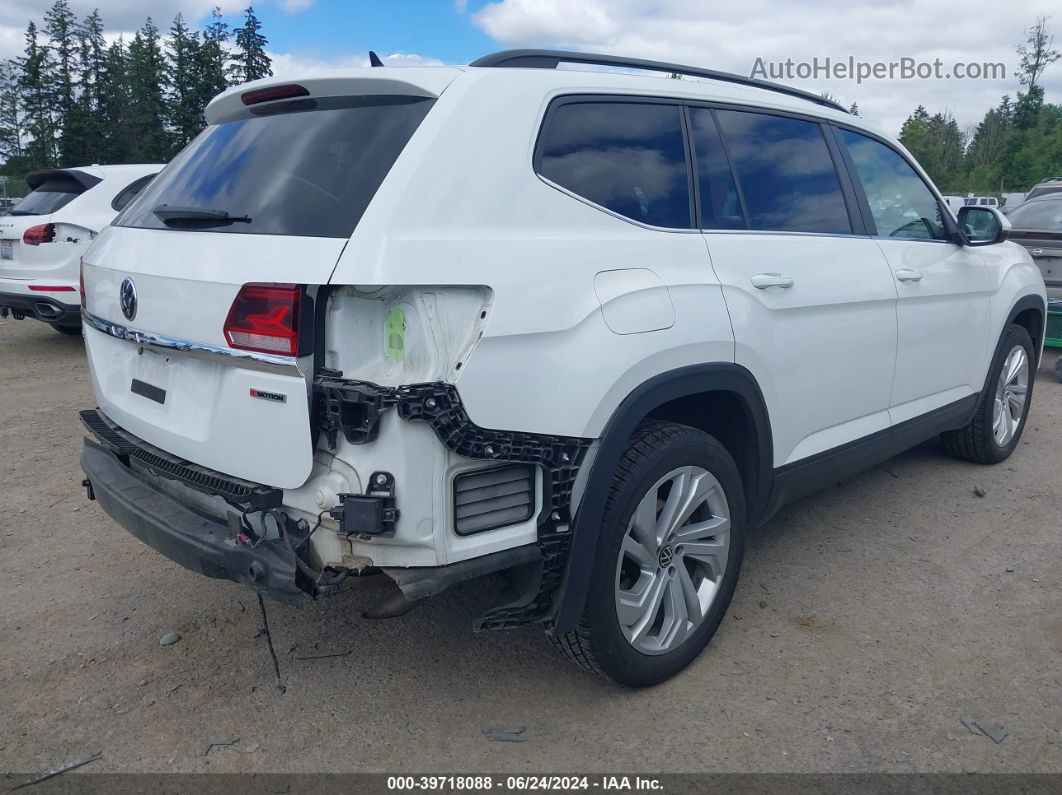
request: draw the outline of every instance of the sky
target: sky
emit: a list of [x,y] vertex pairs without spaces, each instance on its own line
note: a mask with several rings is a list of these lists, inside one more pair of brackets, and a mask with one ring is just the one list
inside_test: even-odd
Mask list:
[[[756,62],[823,59],[886,62],[907,58],[927,62],[940,58],[947,73],[955,63],[1004,63],[1006,73],[1001,79],[849,80],[823,78],[781,80],[816,92],[827,91],[847,106],[855,101],[864,117],[894,135],[915,106],[952,113],[963,129],[973,125],[1005,94],[1016,95],[1017,45],[1038,15],[1062,10],[1057,0],[964,0],[955,3],[938,0],[743,0],[739,3],[715,3],[704,0],[295,0],[264,0],[256,6],[277,76],[288,77],[323,68],[366,65],[368,49],[378,52],[390,66],[467,62],[494,50],[518,47],[561,48],[670,61],[749,75]],[[178,11],[194,26],[202,22],[216,4],[236,24],[245,0],[70,0],[71,8],[81,17],[98,6],[111,37],[137,29],[148,15],[164,30]],[[20,55],[25,26],[31,17],[39,22],[52,0],[0,0],[0,59]],[[1049,101],[1062,102],[1062,60],[1049,69],[1042,80]],[[1062,50],[1062,12],[1048,23],[1060,32],[1055,43]]]

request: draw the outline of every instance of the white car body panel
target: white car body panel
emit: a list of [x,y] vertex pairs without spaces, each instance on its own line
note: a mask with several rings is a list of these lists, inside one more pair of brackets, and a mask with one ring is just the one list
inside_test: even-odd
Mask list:
[[[598,440],[625,399],[657,376],[692,365],[736,363],[751,373],[763,394],[773,437],[773,468],[786,466],[875,434],[980,389],[993,348],[1016,297],[1037,293],[1038,272],[1019,246],[963,248],[950,244],[883,240],[862,236],[659,229],[623,218],[536,176],[532,158],[549,101],[567,94],[604,94],[718,101],[758,109],[796,112],[867,131],[864,120],[792,97],[723,83],[598,72],[445,67],[438,69],[369,69],[300,81],[313,95],[398,93],[438,98],[377,190],[349,239],[113,228],[106,230],[84,258],[89,311],[114,323],[224,348],[222,323],[242,283],[285,282],[335,287],[325,322],[326,364],[346,378],[387,386],[440,381],[456,386],[471,422],[483,428]],[[91,328],[85,333],[98,403],[115,422],[154,445],[219,472],[283,488],[285,508],[311,523],[343,493],[361,493],[374,470],[396,472],[402,508],[393,538],[340,538],[329,518],[313,540],[314,557],[323,565],[435,566],[534,542],[537,520],[461,538],[451,530],[453,475],[483,465],[443,447],[427,425],[385,414],[372,443],[310,447],[309,402],[311,361],[292,362],[302,370],[278,376],[201,360],[138,353],[137,345]],[[175,389],[175,406],[166,409],[129,393],[129,381],[142,373]],[[207,118],[218,122],[242,109],[241,93],[293,81],[268,80],[232,89],[210,104]],[[142,303],[134,321],[122,320],[118,289],[126,277],[134,279]],[[794,277],[792,288],[754,289],[750,277],[772,271]],[[278,406],[246,399],[250,387],[285,392],[288,403]],[[389,355],[382,340],[400,316],[404,356]],[[918,285],[898,285],[893,271],[916,266],[925,276]]]
[[[92,166],[73,169],[101,180],[52,213],[43,215],[0,215],[0,238],[11,241],[13,260],[0,260],[0,293],[46,296],[72,306],[78,304],[79,259],[99,233],[110,224],[117,213],[111,206],[115,196],[139,178],[160,172],[163,166],[156,164],[139,165]],[[37,245],[26,245],[21,238],[28,228],[49,223],[56,225],[54,241]],[[54,286],[64,288],[58,291],[31,291],[31,286]]]

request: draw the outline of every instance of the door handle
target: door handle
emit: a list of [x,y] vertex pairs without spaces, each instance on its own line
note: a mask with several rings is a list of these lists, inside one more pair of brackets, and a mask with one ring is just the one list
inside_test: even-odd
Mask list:
[[777,273],[762,273],[751,276],[751,284],[758,289],[766,289],[770,287],[791,288],[794,283],[793,277],[784,275]]
[[896,279],[902,282],[919,282],[923,277],[922,272],[916,269],[910,268],[900,268],[895,271]]

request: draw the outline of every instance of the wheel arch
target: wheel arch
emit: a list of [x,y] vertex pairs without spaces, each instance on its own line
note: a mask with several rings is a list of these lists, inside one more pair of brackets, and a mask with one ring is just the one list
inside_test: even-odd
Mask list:
[[717,437],[736,460],[745,487],[747,518],[749,526],[760,523],[766,513],[772,484],[773,462],[773,444],[769,417],[759,385],[749,371],[737,364],[720,363],[689,366],[659,374],[631,391],[613,413],[603,431],[572,526],[572,535],[565,575],[554,600],[554,618],[550,629],[555,635],[570,631],[577,622],[585,604],[605,504],[611,480],[628,441],[638,425],[646,419],[662,419],[697,427]]
[[1013,323],[1026,329],[1033,341],[1037,367],[1042,354],[1046,314],[1046,302],[1038,295],[1026,295],[1016,301],[1008,314],[1007,320],[1000,334],[1004,333],[1007,327]]

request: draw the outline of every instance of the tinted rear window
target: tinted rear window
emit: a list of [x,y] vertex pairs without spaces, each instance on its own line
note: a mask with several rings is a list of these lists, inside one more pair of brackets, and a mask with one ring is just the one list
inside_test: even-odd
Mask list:
[[1009,218],[1015,228],[1024,229],[1062,231],[1062,199],[1049,199],[1032,203],[1027,203],[1018,207],[1010,213]]
[[624,102],[564,103],[554,108],[547,122],[539,148],[538,171],[542,176],[582,197],[626,217],[654,226],[688,229],[691,225],[691,206],[689,180],[682,126],[681,108],[677,105]]
[[10,212],[11,215],[46,215],[57,211],[68,204],[86,189],[73,179],[55,179],[44,182],[36,189],[16,203]]
[[143,189],[150,181],[154,179],[155,174],[151,174],[140,177],[121,190],[112,200],[111,205],[114,210],[120,211],[126,207]]
[[361,96],[298,100],[252,108],[246,116],[207,127],[117,218],[115,225],[163,229],[168,227],[152,212],[158,205],[224,211],[235,217],[247,217],[251,221],[198,227],[209,232],[293,235],[348,238],[394,162],[434,102],[420,97]]
[[1030,191],[1025,198],[1025,201],[1057,192],[1062,192],[1062,185],[1058,185],[1056,186],[1051,186],[1037,187]]
[[742,111],[715,111],[744,196],[751,229],[827,233],[851,233],[851,225],[837,174],[819,124],[796,119]]

